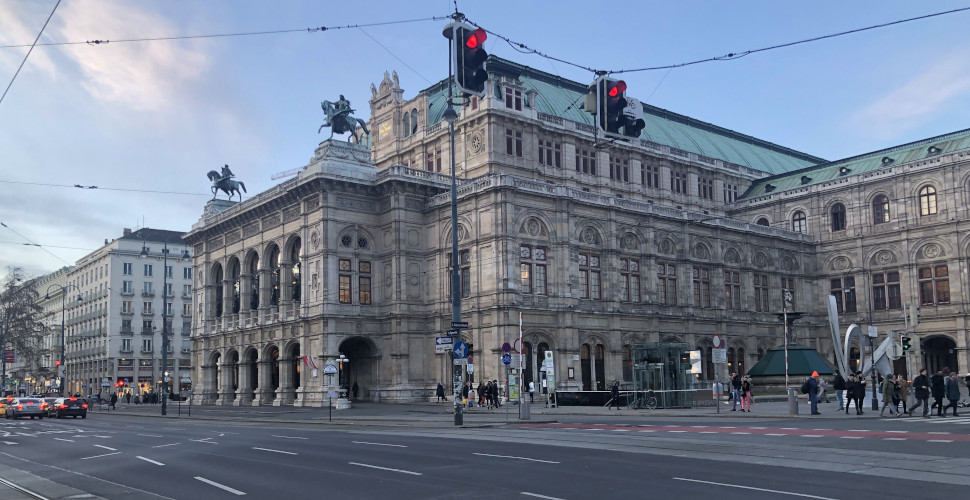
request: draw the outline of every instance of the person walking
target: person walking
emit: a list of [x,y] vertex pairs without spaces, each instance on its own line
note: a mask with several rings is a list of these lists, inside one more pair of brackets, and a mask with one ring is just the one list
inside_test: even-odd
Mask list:
[[964,379],[964,381],[967,387],[968,391],[968,397],[970,397],[970,373],[969,371]]
[[352,391],[353,397],[354,400],[358,400],[359,391],[359,387],[356,381],[355,381],[352,387]]
[[827,391],[828,385],[826,381],[823,377],[820,376],[816,378],[819,386],[819,402],[829,403],[828,395]]
[[890,415],[899,414],[893,409],[893,405],[892,401],[897,390],[894,376],[891,375],[884,378],[881,387],[881,391],[883,403],[880,412],[880,417],[883,417],[886,409],[889,408],[890,412]]
[[501,391],[499,386],[497,380],[493,380],[493,394],[494,398],[495,408],[499,408],[501,405]]
[[111,396],[110,397],[110,406],[112,410],[116,409],[116,404],[118,400],[118,396],[116,392],[112,392]]
[[846,384],[846,388],[847,400],[845,410],[846,414],[849,414],[849,407],[854,404],[857,415],[862,415],[862,400],[865,394],[865,385],[856,380],[855,374],[849,374],[849,378]]
[[620,401],[619,382],[615,381],[611,388],[611,399],[609,409],[611,409],[615,405],[618,411],[620,410]]
[[915,392],[914,395],[916,400],[916,404],[908,410],[909,416],[912,416],[916,409],[922,406],[922,416],[925,418],[929,418],[928,413],[930,409],[928,401],[929,395],[929,383],[926,375],[927,371],[925,368],[920,370],[919,374],[914,380],[912,385]]
[[945,379],[942,370],[938,370],[937,373],[930,377],[930,382],[931,394],[934,400],[933,406],[930,409],[936,408],[938,417],[942,417],[943,401],[945,394]]
[[[907,401],[909,392],[910,385],[905,376],[901,375],[897,375],[898,401],[902,403],[902,413],[908,413],[907,409],[908,405]],[[898,402],[894,401],[897,407],[897,411],[899,411]]]
[[954,417],[958,416],[957,409],[960,397],[960,392],[959,381],[955,371],[950,373],[950,376],[946,379],[945,386],[945,397],[949,400],[949,404],[943,409],[942,414],[945,418],[947,409],[952,407]]
[[528,385],[530,399],[530,403],[533,403],[534,401],[535,386],[533,381],[530,381]]
[[443,399],[446,403],[448,401],[447,400],[445,396],[444,391],[443,385],[439,381],[437,384],[436,390],[437,402],[441,402]]
[[[737,406],[739,402],[741,395],[741,376],[736,372],[731,374],[732,400],[732,407],[731,411],[736,411]],[[742,412],[744,407],[742,406]]]
[[836,393],[836,398],[839,404],[839,407],[837,411],[841,411],[845,409],[844,396],[845,391],[846,387],[846,381],[837,369],[833,381],[833,387]]
[[818,400],[819,388],[818,379],[819,375],[817,371],[813,371],[811,377],[806,381],[808,390],[808,395],[810,403],[811,415],[818,415],[822,414],[818,410]]
[[751,412],[752,395],[751,388],[752,388],[749,377],[745,376],[741,378],[741,387],[740,391],[741,407],[741,412]]

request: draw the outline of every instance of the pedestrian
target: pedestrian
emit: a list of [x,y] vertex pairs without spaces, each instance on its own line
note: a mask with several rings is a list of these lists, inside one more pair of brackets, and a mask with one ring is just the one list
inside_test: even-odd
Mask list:
[[828,385],[823,377],[819,376],[817,379],[819,387],[819,398],[818,398],[820,402],[829,403],[827,391]]
[[113,392],[112,393],[110,399],[110,406],[112,410],[114,410],[116,406],[117,400],[118,402],[118,397],[117,393]]
[[909,383],[904,375],[900,374],[896,378],[897,390],[894,400],[894,405],[899,413],[899,403],[902,402],[902,413],[907,413],[907,408],[908,404],[907,401],[909,390]]
[[493,380],[493,385],[494,391],[493,391],[495,407],[498,408],[501,406],[501,391],[499,386],[497,380]]
[[819,375],[817,371],[813,371],[811,377],[806,381],[808,390],[808,395],[810,403],[811,415],[820,415],[818,408],[818,402],[819,386],[818,381]]
[[750,378],[746,376],[741,378],[741,387],[739,393],[741,401],[741,412],[751,412],[752,395],[751,388]]
[[132,396],[130,392],[127,392],[125,396],[126,396],[126,400],[127,404],[131,405],[131,398]]
[[[736,372],[731,374],[732,400],[732,407],[731,411],[735,411],[740,399],[741,393],[741,376]],[[742,411],[744,411],[742,407]]]
[[838,370],[836,370],[833,382],[833,387],[836,393],[836,397],[839,404],[839,407],[837,411],[841,411],[845,409],[844,396],[845,391],[846,387],[846,382]]
[[968,372],[964,380],[968,390],[968,397],[970,397],[970,372]]
[[897,387],[893,376],[891,375],[884,378],[881,387],[881,391],[883,403],[880,412],[880,417],[884,416],[885,408],[889,408],[891,414],[899,415],[893,408],[892,400],[897,392]]
[[467,402],[469,394],[470,386],[470,382],[466,382],[462,387],[461,391],[462,399],[463,404],[467,404]]
[[443,401],[447,402],[447,398],[445,397],[443,385],[439,381],[437,384],[436,391],[437,401],[435,402],[439,402]]
[[358,399],[359,389],[359,385],[358,387],[357,381],[355,381],[352,387],[353,400],[357,400]]
[[908,410],[909,416],[912,416],[915,410],[921,406],[922,406],[922,416],[925,418],[929,418],[929,405],[928,401],[929,395],[929,383],[926,375],[928,371],[924,368],[919,371],[919,375],[914,380],[912,386],[914,390],[914,395],[916,400],[916,404]]
[[849,415],[849,407],[855,404],[856,412],[857,416],[863,414],[861,407],[861,401],[865,391],[865,386],[856,380],[855,374],[850,373],[846,385],[846,391],[847,401],[845,407],[845,413]]
[[938,417],[942,417],[943,401],[945,394],[945,380],[942,370],[938,370],[937,373],[930,377],[930,382],[931,394],[934,400],[933,406],[930,409],[936,408]]
[[481,407],[486,407],[487,393],[486,385],[480,381],[477,389],[478,401],[478,405]]
[[957,411],[958,404],[960,397],[960,391],[959,382],[955,371],[951,372],[945,383],[945,397],[949,400],[949,404],[943,410],[942,414],[945,418],[947,408],[953,408],[953,415],[954,417],[958,416]]
[[620,402],[619,381],[615,381],[611,388],[611,398],[609,408],[611,409],[615,403],[618,411],[620,410]]
[[535,386],[533,381],[530,381],[528,385],[529,394],[530,398],[530,403],[534,402],[534,398]]

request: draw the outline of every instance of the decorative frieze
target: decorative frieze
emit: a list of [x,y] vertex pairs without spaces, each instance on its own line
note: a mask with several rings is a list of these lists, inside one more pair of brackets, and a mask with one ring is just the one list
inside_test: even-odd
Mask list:
[[259,222],[254,222],[243,227],[242,233],[244,238],[247,238],[258,234],[260,230],[260,226]]

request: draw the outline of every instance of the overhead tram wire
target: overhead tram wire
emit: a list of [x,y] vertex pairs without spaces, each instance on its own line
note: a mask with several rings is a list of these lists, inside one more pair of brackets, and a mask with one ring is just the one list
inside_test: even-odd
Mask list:
[[[38,43],[37,46],[88,45],[102,45],[112,43],[123,43],[184,40],[195,39],[218,38],[253,36],[296,33],[316,33],[336,30],[380,26],[449,19],[451,16],[434,16],[429,18],[425,18],[358,24],[354,24],[328,27],[326,26],[295,29],[273,30],[216,34],[211,34],[176,36],[170,36],[105,40],[98,39],[83,41]],[[29,47],[25,44],[0,46],[0,49]]]
[[35,246],[41,249],[50,255],[70,266],[75,264],[69,262],[57,255],[48,250],[43,246],[31,240],[4,223],[0,221],[0,226],[4,227],[31,244],[28,246]]
[[210,196],[212,193],[198,193],[154,190],[142,189],[123,188],[101,187],[93,185],[85,186],[78,184],[61,184],[19,181],[0,180],[0,183],[11,184],[32,185],[36,186],[74,188],[85,190],[113,191],[143,193],[167,194],[197,196]]
[[29,47],[30,47],[17,69],[3,93],[0,97],[0,102],[1,104],[23,67],[46,28],[57,9],[61,1],[62,0],[58,0],[34,41]]
[[0,241],[0,244],[5,244],[23,246],[27,246],[43,248],[55,248],[60,249],[79,250],[91,252],[92,251],[97,250],[97,248],[88,248],[74,247],[51,245],[46,245],[34,243],[21,243],[9,241]]

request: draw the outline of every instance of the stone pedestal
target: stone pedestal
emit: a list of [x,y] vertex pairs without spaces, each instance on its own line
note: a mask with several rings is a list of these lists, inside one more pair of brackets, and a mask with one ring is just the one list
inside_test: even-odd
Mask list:
[[204,208],[203,217],[206,218],[217,214],[237,204],[237,201],[233,201],[218,199],[208,201]]

